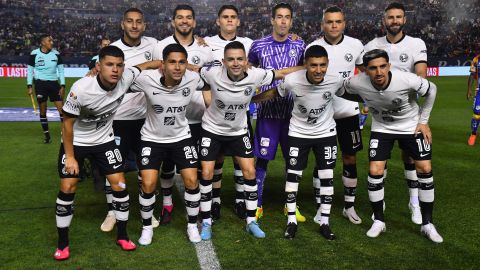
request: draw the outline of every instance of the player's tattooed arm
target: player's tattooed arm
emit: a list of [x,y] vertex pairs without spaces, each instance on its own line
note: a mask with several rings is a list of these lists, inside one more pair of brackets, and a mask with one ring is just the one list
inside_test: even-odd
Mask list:
[[277,88],[273,88],[265,91],[252,97],[252,98],[251,102],[256,103],[267,101],[276,97],[278,97],[280,96],[278,92]]
[[65,152],[65,169],[68,174],[75,175],[79,175],[79,166],[77,161],[74,156],[73,137],[73,128],[76,118],[69,114],[64,112],[64,118],[62,126],[62,133],[63,145]]

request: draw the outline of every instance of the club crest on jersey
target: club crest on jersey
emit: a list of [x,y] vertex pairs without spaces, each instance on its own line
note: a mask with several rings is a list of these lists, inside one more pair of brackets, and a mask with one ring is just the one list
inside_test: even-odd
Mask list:
[[155,113],[159,114],[163,113],[164,109],[163,106],[155,104],[153,105],[152,106],[152,107],[155,112]]
[[399,60],[404,63],[407,62],[409,57],[408,56],[406,53],[402,53],[399,57]]
[[244,91],[245,96],[250,96],[252,94],[253,90],[253,88],[249,87],[247,87]]
[[298,107],[299,111],[304,114],[308,112],[307,111],[306,107],[302,106],[304,105],[299,104]]
[[225,104],[220,100],[215,100],[215,102],[216,106],[220,109],[224,109],[225,108]]
[[350,53],[346,53],[348,54],[345,54],[344,58],[347,62],[351,62],[353,59],[353,55]]
[[186,97],[190,94],[190,89],[189,88],[186,88],[182,89],[182,94],[185,98]]
[[325,92],[323,95],[323,99],[325,100],[329,100],[332,99],[332,96],[331,92]]
[[151,60],[152,58],[152,56],[150,52],[145,52],[145,54],[144,55],[146,60]]
[[297,51],[295,49],[291,49],[289,52],[289,56],[292,58],[295,58],[297,55]]
[[224,120],[230,121],[234,121],[236,117],[236,113],[226,112],[224,118]]
[[193,56],[191,60],[192,63],[196,65],[198,65],[200,62],[200,58],[197,56]]
[[392,104],[396,106],[399,106],[400,105],[402,100],[399,98],[394,98],[396,99],[392,100]]
[[164,120],[164,125],[171,126],[173,126],[175,123],[175,116],[170,116],[172,117],[165,117]]

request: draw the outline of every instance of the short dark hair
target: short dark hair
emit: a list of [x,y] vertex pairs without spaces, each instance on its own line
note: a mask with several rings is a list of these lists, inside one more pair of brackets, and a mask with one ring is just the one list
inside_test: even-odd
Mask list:
[[333,5],[328,7],[323,11],[323,15],[324,17],[326,13],[335,13],[339,12],[340,13],[345,17],[345,14],[341,8],[335,5]]
[[188,10],[192,12],[192,15],[195,20],[195,14],[194,9],[189,5],[185,4],[181,4],[176,6],[173,12],[173,16],[172,19],[175,19],[177,11],[180,10]]
[[237,15],[238,15],[239,12],[237,8],[233,5],[224,5],[222,6],[221,6],[218,12],[218,17],[220,17],[221,13],[225,10],[234,10]]
[[38,38],[38,43],[41,44],[41,42],[46,38],[51,36],[48,34],[41,34]]
[[134,7],[127,9],[123,14],[123,19],[125,19],[126,15],[128,14],[126,13],[134,12],[138,13],[142,15],[143,18],[144,16],[144,14],[140,9],[136,8],[132,8]]
[[393,2],[391,3],[385,8],[385,12],[389,11],[387,10],[395,9],[399,9],[403,11],[405,14],[405,6],[401,3],[397,2]]
[[99,60],[101,60],[107,56],[119,57],[122,58],[123,61],[125,57],[123,51],[119,48],[115,46],[110,45],[100,49],[99,54]]
[[292,18],[293,18],[293,9],[291,5],[287,3],[282,3],[284,2],[280,3],[279,3],[274,6],[272,10],[272,18],[275,18],[277,10],[281,8],[284,8],[290,10]]
[[164,48],[164,49],[162,53],[163,60],[166,61],[168,57],[171,53],[176,52],[183,53],[185,56],[185,58],[188,58],[188,54],[185,48],[181,45],[177,43],[173,43],[168,45]]
[[225,52],[230,49],[242,49],[245,53],[246,51],[244,46],[241,42],[237,41],[235,41],[228,43],[225,47],[224,52]]
[[388,54],[385,50],[379,49],[375,49],[365,53],[363,57],[363,64],[366,68],[368,66],[369,62],[373,60],[378,58],[382,58],[386,59],[387,62],[389,62],[389,58]]
[[316,57],[318,58],[323,57],[327,57],[328,59],[328,53],[324,47],[319,45],[315,45],[311,46],[306,50],[305,55],[304,57],[305,61],[309,59],[307,58]]

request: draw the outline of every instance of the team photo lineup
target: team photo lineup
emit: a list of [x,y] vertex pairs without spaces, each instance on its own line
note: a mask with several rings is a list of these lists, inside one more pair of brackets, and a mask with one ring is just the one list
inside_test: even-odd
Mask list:
[[[88,73],[67,89],[62,51],[56,50],[56,33],[44,33],[35,38],[39,46],[28,55],[27,92],[39,114],[43,143],[59,147],[56,167],[60,181],[55,203],[56,247],[52,247],[54,260],[63,261],[83,252],[75,247],[76,232],[71,232],[76,194],[87,165],[104,188],[106,210],[103,222],[98,224],[102,232],[116,231],[115,243],[124,251],[132,251],[161,240],[155,231],[163,225],[172,225],[173,216],[186,214],[181,226],[187,241],[197,245],[217,239],[216,225],[232,204],[235,217],[241,220],[244,233],[259,241],[267,241],[272,237],[295,241],[302,232],[299,228],[307,222],[316,222],[318,237],[324,241],[337,241],[345,232],[336,229],[331,216],[340,215],[352,226],[368,223],[364,237],[381,239],[388,227],[385,215],[400,210],[384,202],[389,193],[385,188],[391,158],[400,162],[406,183],[401,183],[409,203],[400,205],[409,213],[401,222],[416,225],[415,235],[428,239],[430,245],[443,243],[442,231],[436,229],[434,218],[435,185],[432,170],[432,132],[429,125],[430,116],[440,89],[427,75],[427,46],[422,36],[409,36],[404,27],[410,23],[406,7],[402,2],[387,2],[378,7],[384,34],[365,42],[344,33],[350,18],[341,5],[329,4],[316,18],[319,27],[309,32],[292,32],[297,6],[286,3],[270,3],[268,32],[258,40],[239,35],[243,17],[235,4],[224,4],[213,14],[218,34],[209,36],[195,32],[197,11],[189,4],[176,4],[170,12],[166,35],[153,37],[143,35],[150,24],[143,10],[135,7],[126,8],[119,20],[122,35],[114,39],[114,33],[106,33],[98,39],[99,49],[88,65]],[[480,116],[480,100],[477,82],[480,65],[477,55],[469,68],[467,99],[473,98],[473,115],[467,144],[474,147]],[[274,172],[280,177],[283,208],[274,213],[263,210],[269,203],[263,193],[271,183],[265,179]],[[316,213],[312,218],[302,212],[302,205],[297,205],[300,182],[311,182]],[[280,235],[267,234],[262,219],[280,212],[284,220]],[[62,122],[59,134],[50,132],[47,105],[54,105]],[[364,215],[357,211],[357,189],[363,190],[370,214]],[[333,211],[335,178],[344,188],[335,190],[342,198],[340,214]],[[223,184],[233,180],[233,198],[221,192]],[[302,177],[309,165],[313,162],[312,178]],[[127,222],[132,214],[140,217],[141,225]],[[133,171],[138,182],[127,181],[126,173]],[[222,177],[229,169],[233,179]],[[135,230],[138,240],[128,236]],[[129,212],[132,205],[141,212]],[[138,188],[138,197],[129,195]],[[183,204],[174,203],[177,195]],[[334,170],[340,166],[340,175]]]

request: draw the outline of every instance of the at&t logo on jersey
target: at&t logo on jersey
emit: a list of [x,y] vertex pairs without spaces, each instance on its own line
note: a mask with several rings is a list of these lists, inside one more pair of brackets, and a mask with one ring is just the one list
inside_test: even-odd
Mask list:
[[159,114],[163,113],[164,109],[163,106],[154,104],[153,106],[152,104],[152,107],[155,112],[155,113]]
[[299,111],[304,114],[307,113],[307,110],[303,105],[299,104],[298,107]]
[[409,58],[407,54],[405,53],[403,53],[399,56],[399,60],[404,63],[408,61]]
[[216,106],[220,109],[224,109],[225,108],[225,104],[220,100],[215,100],[215,102]]
[[348,54],[345,54],[344,58],[347,62],[351,62],[353,59],[353,55],[350,53],[346,53]]

